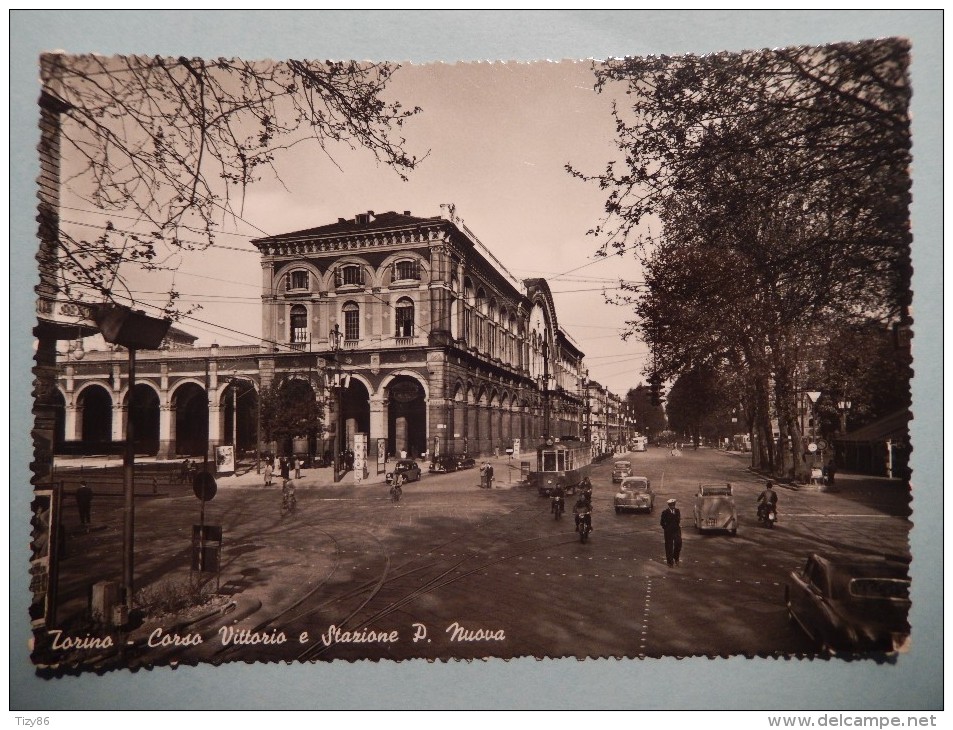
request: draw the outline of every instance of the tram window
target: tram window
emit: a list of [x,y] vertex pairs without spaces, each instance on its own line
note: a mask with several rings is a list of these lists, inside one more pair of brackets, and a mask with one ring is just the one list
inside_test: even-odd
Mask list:
[[544,471],[551,472],[556,471],[556,452],[543,452],[543,465],[542,470]]
[[557,452],[558,462],[558,471],[566,471],[566,452],[561,451]]

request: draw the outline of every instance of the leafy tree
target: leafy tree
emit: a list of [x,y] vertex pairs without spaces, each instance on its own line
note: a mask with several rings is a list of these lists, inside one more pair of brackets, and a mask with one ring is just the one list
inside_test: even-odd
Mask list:
[[[78,239],[61,231],[53,260],[40,263],[58,276],[57,287],[69,298],[81,298],[91,293],[109,298],[124,287],[121,267],[164,268],[168,257],[178,251],[200,250],[214,244],[216,231],[229,218],[241,216],[246,188],[267,173],[279,177],[275,165],[276,153],[311,142],[331,158],[336,148],[365,148],[404,179],[420,160],[404,151],[405,140],[399,133],[404,122],[421,110],[384,100],[386,87],[397,66],[385,63],[321,62],[300,60],[252,62],[235,59],[172,58],[136,56],[77,56],[55,53],[41,57],[43,91],[62,102],[60,143],[67,188],[93,209],[114,217],[98,233]],[[168,310],[175,310],[176,293],[171,292]]]
[[652,406],[650,387],[641,383],[627,392],[626,401],[630,412],[636,420],[636,427],[639,432],[654,437],[666,428],[665,412],[662,406]]
[[764,446],[772,442],[771,415],[777,418],[782,435],[777,450],[765,449],[766,464],[777,471],[806,468],[787,445],[801,443],[797,414],[798,367],[804,348],[821,330],[834,330],[872,314],[884,320],[908,316],[910,281],[908,208],[909,192],[908,45],[894,38],[873,42],[700,57],[618,59],[596,67],[598,91],[621,82],[626,88],[627,107],[616,106],[617,143],[625,158],[596,176],[570,170],[608,190],[605,219],[594,229],[603,255],[633,251],[644,260],[645,283],[628,287],[618,301],[635,309],[630,328],[653,347],[654,367],[669,378],[698,367],[723,363],[744,376],[743,394],[749,419]]
[[733,400],[718,372],[713,367],[704,366],[685,372],[677,378],[670,389],[667,401],[666,413],[670,427],[676,432],[690,434],[692,441],[697,444],[703,435],[708,439],[734,435],[727,426],[737,402]]
[[317,398],[314,390],[308,382],[291,376],[263,388],[260,395],[261,411],[261,428],[265,442],[278,441],[282,442],[295,438],[316,438],[321,431],[324,414],[323,406]]

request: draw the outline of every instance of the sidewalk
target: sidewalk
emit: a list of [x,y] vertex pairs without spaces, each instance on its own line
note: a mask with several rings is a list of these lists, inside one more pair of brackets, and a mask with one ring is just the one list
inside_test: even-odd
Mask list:
[[[486,461],[494,468],[494,489],[509,489],[520,486],[520,460],[502,456],[478,459],[474,468],[443,474],[429,474],[430,460],[416,460],[422,471],[421,481],[409,483],[415,491],[427,491],[431,488],[450,487],[457,489],[480,489],[480,465]],[[392,470],[397,460],[392,458],[385,463],[379,473],[377,462],[369,464],[368,476],[358,484],[353,471],[346,472],[338,482],[333,481],[333,467],[301,469],[301,478],[295,479],[292,469],[292,478],[297,489],[330,488],[356,488],[386,485],[386,473]],[[107,468],[118,469],[122,467],[122,460],[115,457],[58,457],[56,467],[60,473],[59,479],[70,485],[79,480],[78,469],[82,468],[85,475],[95,479],[95,470]],[[214,475],[218,489],[251,488],[264,488],[264,473],[245,463],[234,473]],[[152,465],[165,467],[174,474],[183,459],[161,460],[151,456],[136,457],[137,470]],[[152,483],[137,475],[137,495]],[[281,487],[281,475],[273,472],[272,487]],[[158,488],[164,492],[168,485],[160,481]],[[210,469],[215,464],[209,462]]]

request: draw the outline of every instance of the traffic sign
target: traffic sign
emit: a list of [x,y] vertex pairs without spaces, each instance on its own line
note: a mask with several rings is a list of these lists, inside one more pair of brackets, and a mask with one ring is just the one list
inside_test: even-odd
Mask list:
[[193,490],[197,498],[203,501],[211,501],[214,497],[217,491],[217,486],[215,478],[212,474],[203,471],[196,474],[193,480]]
[[817,444],[812,442],[807,446],[809,453],[813,453],[817,452],[818,448]]
[[817,445],[820,450],[823,451],[827,450],[828,446],[828,442],[824,439],[820,439],[817,441]]

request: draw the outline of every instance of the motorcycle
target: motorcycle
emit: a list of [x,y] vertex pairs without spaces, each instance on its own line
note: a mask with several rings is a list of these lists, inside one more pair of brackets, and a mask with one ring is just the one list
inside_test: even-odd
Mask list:
[[775,506],[762,502],[758,507],[757,517],[759,522],[763,524],[768,528],[773,528],[777,520],[777,512]]
[[564,497],[555,494],[552,498],[552,503],[551,510],[554,514],[556,520],[559,520],[565,509]]
[[576,529],[580,536],[580,543],[586,543],[590,532],[592,531],[591,522],[591,512],[586,512],[576,514],[577,524]]

